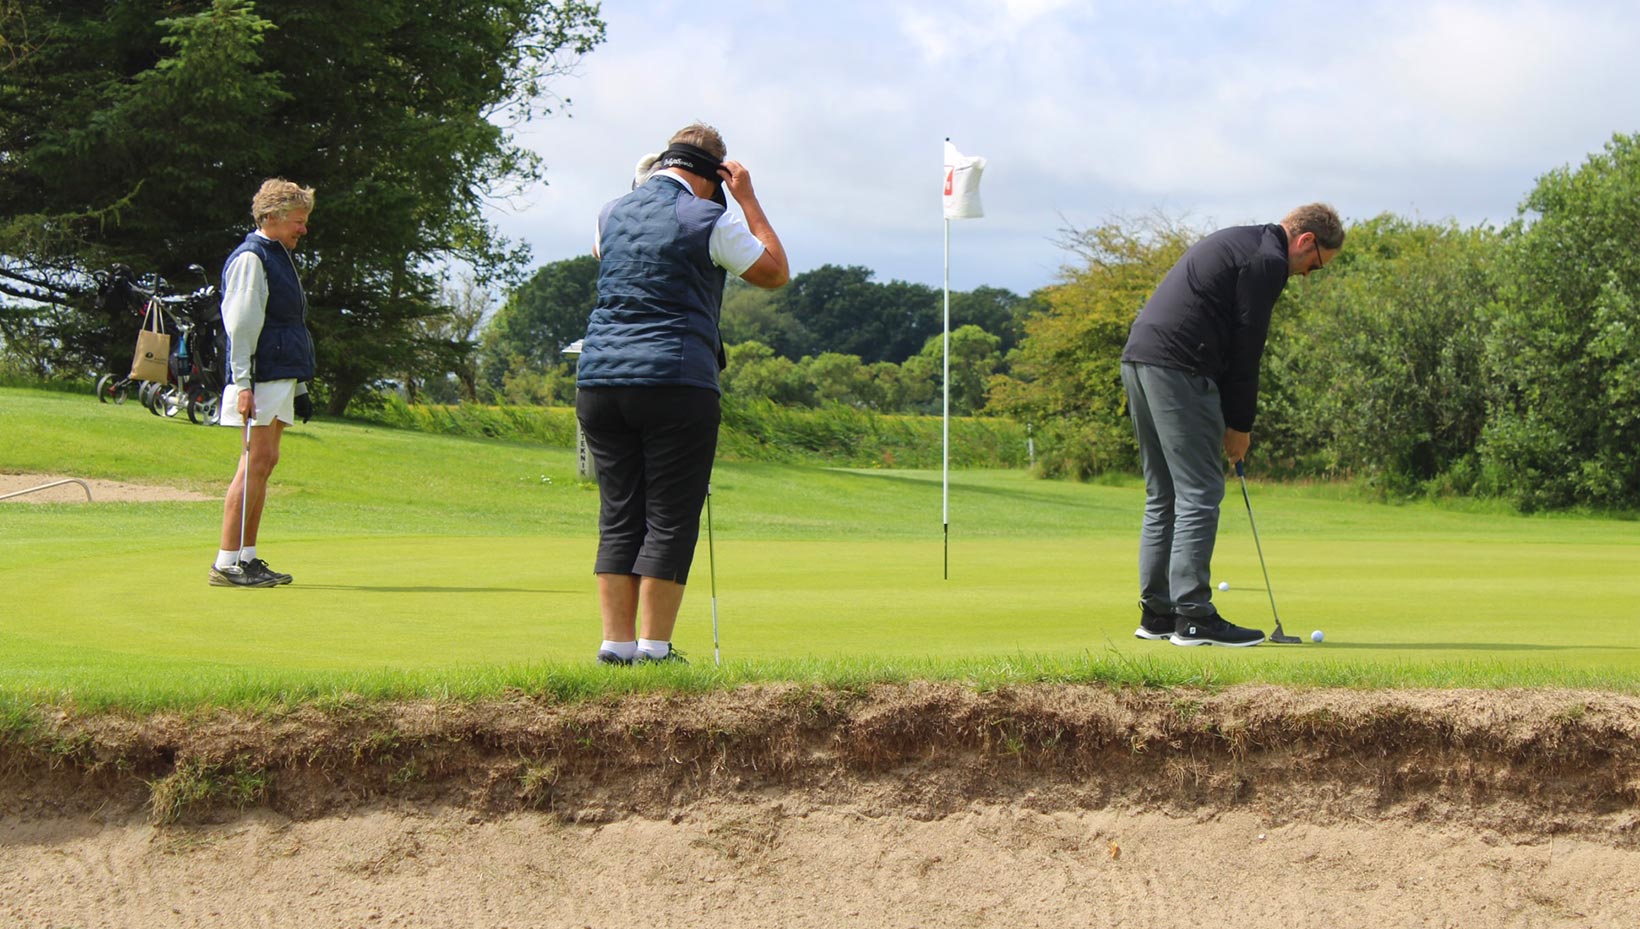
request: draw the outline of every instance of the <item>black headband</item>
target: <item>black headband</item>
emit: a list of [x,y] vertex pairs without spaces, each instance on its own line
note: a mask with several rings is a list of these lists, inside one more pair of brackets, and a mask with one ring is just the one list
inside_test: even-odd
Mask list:
[[722,179],[717,172],[722,163],[717,158],[704,150],[694,146],[682,143],[672,143],[654,164],[654,170],[666,168],[682,168],[717,185],[721,185]]

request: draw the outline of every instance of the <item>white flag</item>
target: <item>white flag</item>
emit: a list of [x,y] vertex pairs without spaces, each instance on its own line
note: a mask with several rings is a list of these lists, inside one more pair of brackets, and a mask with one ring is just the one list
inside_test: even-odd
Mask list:
[[983,157],[962,155],[948,139],[944,146],[944,218],[949,219],[980,218],[984,215],[979,193],[979,185],[986,161]]

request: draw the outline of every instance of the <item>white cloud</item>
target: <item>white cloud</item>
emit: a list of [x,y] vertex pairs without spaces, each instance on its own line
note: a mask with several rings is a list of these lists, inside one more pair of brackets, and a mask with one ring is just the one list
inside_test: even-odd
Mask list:
[[983,191],[988,215],[953,234],[953,286],[996,284],[1024,291],[1048,282],[1061,257],[1049,243],[1063,216],[1080,223],[1158,208],[1225,223],[1273,218],[1298,201],[1328,198],[1354,218],[1390,211],[1471,222],[1508,219],[1536,176],[1597,149],[1615,132],[1640,131],[1639,7],[1600,0],[1558,3],[1437,1],[1414,8],[1391,0],[1297,10],[1234,0],[1160,0],[1152,5],[1034,0],[877,4],[727,3],[709,7],[632,1],[605,7],[610,37],[558,91],[575,99],[572,115],[529,126],[529,140],[548,160],[550,187],[532,192],[525,212],[499,218],[506,230],[531,242],[543,262],[586,251],[598,205],[623,191],[633,160],[690,120],[705,119],[723,129],[733,157],[745,161],[799,272],[825,263],[866,264],[881,276],[939,283],[938,168],[943,137],[989,160]]
[[1026,41],[1040,27],[1043,20],[1079,5],[1069,0],[970,0],[932,4],[903,3],[898,6],[900,28],[912,45],[920,51],[925,62],[938,64],[955,58],[1001,47],[1015,47]]

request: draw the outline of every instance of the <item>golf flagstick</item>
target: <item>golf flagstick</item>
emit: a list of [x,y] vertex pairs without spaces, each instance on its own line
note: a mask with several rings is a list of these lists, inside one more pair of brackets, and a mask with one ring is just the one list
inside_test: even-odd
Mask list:
[[984,216],[979,194],[979,185],[986,163],[983,157],[962,155],[946,136],[944,147],[942,210],[944,221],[944,264],[942,346],[942,531],[943,538],[942,578],[949,580],[949,553],[950,365],[950,228],[952,219],[976,219]]
[[950,321],[949,280],[950,218],[945,218],[944,223],[944,257],[944,308],[941,352],[943,369],[942,378],[942,534],[943,538],[942,579],[949,580],[949,439]]
[[721,666],[719,644],[717,595],[715,581],[715,553],[711,509],[711,489],[708,483],[706,498],[709,558],[709,572],[710,578],[712,623],[714,646],[714,666]]
[[1285,634],[1276,607],[1265,561],[1254,518],[1247,486],[1243,462],[1239,460],[1235,464],[1235,470],[1239,479],[1253,535],[1271,606],[1275,624],[1275,629],[1269,640],[1273,643],[1282,644],[1302,644],[1299,637]]

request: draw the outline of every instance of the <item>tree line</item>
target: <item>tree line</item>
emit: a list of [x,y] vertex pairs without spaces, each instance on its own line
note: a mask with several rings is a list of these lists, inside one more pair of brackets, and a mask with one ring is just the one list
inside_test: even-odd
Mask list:
[[[826,265],[797,275],[780,291],[765,291],[730,278],[722,307],[721,332],[730,362],[722,377],[725,391],[736,397],[812,407],[833,403],[882,412],[937,413],[941,405],[943,292],[929,286],[895,280],[880,284],[866,267]],[[545,264],[508,297],[477,335],[475,389],[465,389],[453,375],[418,385],[436,400],[476,399],[507,403],[562,404],[573,399],[574,363],[562,350],[582,337],[596,294],[597,260],[586,255]],[[1038,301],[1001,288],[985,287],[951,294],[952,409],[967,415],[983,409],[990,378],[1004,369]]]
[[[1290,283],[1276,307],[1264,363],[1250,465],[1279,476],[1364,479],[1391,494],[1448,493],[1504,497],[1525,511],[1562,507],[1640,508],[1640,163],[1640,135],[1618,135],[1585,162],[1545,173],[1522,202],[1518,218],[1501,228],[1418,221],[1385,214],[1350,226],[1345,251],[1323,272]],[[1202,233],[1154,217],[1075,232],[1066,243],[1080,259],[1046,295],[1046,310],[1027,319],[1011,375],[994,383],[985,409],[1037,423],[1037,443],[1049,473],[1079,476],[1136,469],[1136,455],[1117,370],[1128,328],[1151,290],[1184,249]]]

